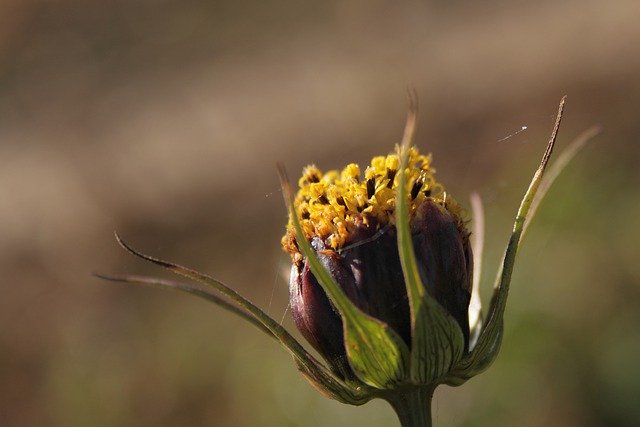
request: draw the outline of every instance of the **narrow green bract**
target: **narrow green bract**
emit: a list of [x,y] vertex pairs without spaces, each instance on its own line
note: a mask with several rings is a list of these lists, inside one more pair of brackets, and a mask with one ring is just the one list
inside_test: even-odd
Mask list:
[[345,346],[350,365],[360,380],[373,387],[384,389],[388,389],[404,381],[407,376],[409,357],[409,350],[401,338],[383,322],[365,314],[349,300],[340,287],[321,263],[309,243],[304,236],[297,214],[293,205],[293,199],[289,185],[281,172],[286,198],[293,224],[296,230],[296,240],[303,254],[309,262],[311,270],[339,312],[343,321]]
[[464,348],[464,339],[461,329],[453,318],[426,291],[424,285],[421,281],[411,235],[407,185],[405,174],[409,153],[408,149],[412,141],[415,128],[415,112],[410,112],[400,150],[401,165],[398,175],[399,183],[397,192],[396,221],[400,259],[409,298],[412,330],[411,369],[411,380],[416,384],[433,384],[451,370],[463,354]]

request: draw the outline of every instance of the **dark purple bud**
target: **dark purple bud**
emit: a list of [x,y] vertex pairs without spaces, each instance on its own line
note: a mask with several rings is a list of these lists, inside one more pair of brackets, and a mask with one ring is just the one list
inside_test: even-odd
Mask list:
[[[317,237],[312,240],[312,245],[321,261],[352,302],[364,312],[388,324],[410,347],[411,343],[411,328],[408,298],[397,246],[396,228],[390,225],[380,228],[372,220],[366,225],[359,220],[343,248],[339,252]],[[427,290],[453,317],[459,323],[467,344],[469,335],[468,316],[472,268],[471,252],[466,231],[448,211],[430,199],[426,199],[417,209],[411,223],[414,247],[421,276]],[[334,370],[344,377],[353,377],[347,361],[343,340],[342,319],[309,269],[308,262],[304,259],[293,265],[290,283],[290,294],[293,317],[297,327],[310,344],[330,363]]]
[[465,338],[465,345],[468,346],[469,332],[468,310],[471,294],[471,285],[473,269],[473,260],[467,232],[461,224],[443,207],[428,199],[417,208],[414,218],[411,222],[414,248],[422,280],[428,293],[433,297],[450,313],[460,326]]
[[[329,362],[334,371],[344,378],[354,379],[355,377],[348,363],[344,346],[342,319],[313,274],[311,272],[308,264],[305,260],[293,264],[290,277],[290,304],[293,318],[297,328],[309,343]],[[327,256],[322,256],[322,262],[345,291],[350,299],[354,299],[352,293],[346,291],[355,289],[348,275],[343,269],[339,262],[339,256],[334,253]],[[320,239],[316,238],[313,243],[314,249],[322,251],[322,243]]]

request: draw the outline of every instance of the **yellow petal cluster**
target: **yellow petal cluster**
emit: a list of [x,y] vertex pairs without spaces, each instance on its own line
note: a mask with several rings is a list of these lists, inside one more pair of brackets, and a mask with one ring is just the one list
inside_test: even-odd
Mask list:
[[[314,165],[307,166],[298,182],[299,190],[295,198],[295,207],[301,221],[302,228],[307,239],[318,236],[334,249],[339,249],[350,243],[349,238],[354,229],[363,225],[380,228],[395,224],[395,201],[400,161],[396,147],[396,153],[374,157],[362,175],[359,165],[352,163],[346,166],[342,171],[332,170],[324,173]],[[412,216],[416,209],[426,198],[430,198],[446,207],[456,218],[460,218],[460,208],[454,200],[446,194],[444,188],[434,177],[435,170],[431,165],[431,156],[420,154],[417,148],[411,146],[406,173],[410,198],[410,211]],[[285,250],[295,256],[299,253],[295,240],[295,231],[290,219],[282,244]]]

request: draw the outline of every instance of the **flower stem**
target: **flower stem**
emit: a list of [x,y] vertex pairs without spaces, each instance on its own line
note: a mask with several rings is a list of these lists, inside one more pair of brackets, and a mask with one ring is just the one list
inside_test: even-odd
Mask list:
[[397,415],[400,421],[402,427],[432,427],[431,410],[431,401],[434,389],[430,387],[424,388],[415,387],[408,390],[402,393],[398,393],[387,398]]

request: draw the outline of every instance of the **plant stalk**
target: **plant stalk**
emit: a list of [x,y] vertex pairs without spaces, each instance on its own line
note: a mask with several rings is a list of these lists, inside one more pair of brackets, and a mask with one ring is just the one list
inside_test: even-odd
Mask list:
[[431,404],[434,388],[430,387],[416,387],[407,390],[401,393],[397,393],[387,398],[397,415],[400,421],[402,427],[432,427],[431,410]]

